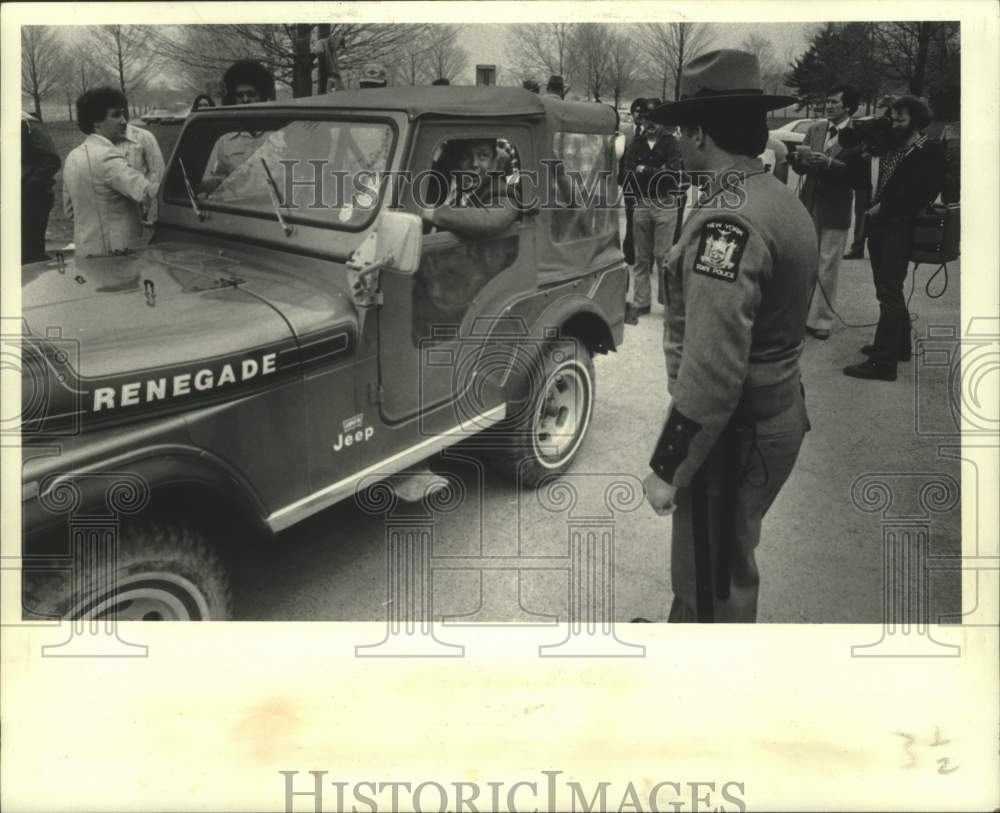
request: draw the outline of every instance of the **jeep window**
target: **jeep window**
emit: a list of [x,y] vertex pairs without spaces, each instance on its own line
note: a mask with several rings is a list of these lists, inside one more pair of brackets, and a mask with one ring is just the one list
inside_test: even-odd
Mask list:
[[611,203],[613,170],[615,165],[614,136],[609,134],[589,134],[558,132],[553,135],[553,152],[556,160],[550,164],[549,178],[556,207],[551,216],[551,239],[558,244],[614,230],[617,211],[612,209]]
[[[470,149],[491,139],[485,138],[459,138],[440,142],[434,149],[430,168],[432,172],[426,194],[426,201],[429,206],[438,206],[448,203],[453,205],[462,197],[461,190],[469,187],[475,167],[469,160]],[[506,181],[508,194],[513,194],[520,167],[520,158],[515,146],[507,139],[497,138],[494,158],[488,173]],[[462,172],[470,173],[468,178],[460,179]]]
[[389,124],[380,122],[317,120],[290,120],[285,117],[240,118],[204,120],[189,127],[177,151],[180,161],[173,161],[164,197],[170,202],[190,206],[179,164],[182,160],[201,210],[219,210],[274,219],[274,208],[266,174],[271,173],[278,191],[283,215],[289,220],[355,230],[367,226],[379,209],[382,182],[392,154],[395,132]]

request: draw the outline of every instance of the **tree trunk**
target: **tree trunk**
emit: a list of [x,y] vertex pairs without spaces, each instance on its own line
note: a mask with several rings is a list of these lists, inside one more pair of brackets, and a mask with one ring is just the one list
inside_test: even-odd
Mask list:
[[909,85],[909,92],[914,95],[919,96],[923,93],[931,30],[931,23],[921,22],[918,26],[918,34],[917,51],[915,59],[914,72]]
[[303,97],[312,95],[312,55],[310,49],[310,38],[312,26],[308,24],[295,24],[296,33],[293,39],[294,62],[292,90],[295,98]]
[[[324,54],[321,54],[317,68],[317,95],[327,94],[329,77],[328,62]],[[331,24],[318,24],[317,31],[318,40],[325,43],[330,36],[331,30]]]
[[43,121],[41,110],[41,105],[40,96],[35,88],[32,92],[32,97],[34,101],[34,115],[39,121]]

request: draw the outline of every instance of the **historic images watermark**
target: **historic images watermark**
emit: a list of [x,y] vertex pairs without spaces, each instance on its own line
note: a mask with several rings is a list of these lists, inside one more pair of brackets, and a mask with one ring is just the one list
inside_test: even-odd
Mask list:
[[612,810],[630,810],[638,813],[668,811],[679,813],[742,811],[747,809],[745,782],[736,780],[691,781],[645,779],[640,782],[576,781],[560,770],[541,770],[538,775],[516,781],[389,781],[377,780],[347,781],[330,778],[327,770],[281,770],[285,813],[339,813],[343,811],[452,811],[456,813],[478,813],[482,811],[566,811],[584,813]]
[[[723,172],[658,169],[640,183],[633,171],[625,172],[620,184],[618,174],[603,168],[586,175],[578,170],[567,170],[560,159],[540,159],[541,170],[519,170],[512,174],[494,170],[485,173],[485,178],[474,171],[458,170],[447,173],[432,169],[415,172],[408,170],[361,171],[353,172],[331,167],[326,159],[282,159],[276,180],[282,208],[290,212],[306,212],[349,207],[358,212],[373,212],[382,207],[385,199],[392,210],[412,206],[423,208],[438,206],[446,198],[454,199],[457,207],[500,208],[509,202],[522,211],[562,210],[566,207],[618,211],[627,199],[641,197],[655,208],[676,209],[687,187],[717,189],[721,192],[704,203],[702,208],[717,210],[741,210],[745,205],[749,194],[742,184],[747,173],[735,169]],[[506,199],[482,192],[498,184],[512,192]]]
[[[1000,319],[971,319],[964,337],[956,325],[929,325],[914,347],[914,434],[937,445],[938,458],[966,463],[966,505],[975,520],[971,555],[934,553],[932,549],[934,518],[956,511],[961,505],[962,487],[957,479],[940,471],[868,473],[856,479],[852,488],[852,501],[859,510],[880,515],[883,556],[883,629],[878,641],[852,647],[853,657],[952,657],[961,654],[961,647],[934,640],[930,624],[950,621],[972,626],[988,623],[981,591],[995,590],[1000,567],[999,552],[986,550],[983,509],[995,502],[992,494],[987,496],[980,481],[978,459],[981,454],[996,456],[1000,418],[988,410],[990,387],[995,388],[1000,366]],[[961,615],[931,618],[933,573],[952,570],[973,572],[971,595],[963,595]]]

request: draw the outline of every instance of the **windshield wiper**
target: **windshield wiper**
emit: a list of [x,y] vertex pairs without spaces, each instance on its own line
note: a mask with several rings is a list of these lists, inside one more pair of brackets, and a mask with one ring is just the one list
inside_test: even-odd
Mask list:
[[294,230],[292,226],[286,223],[280,211],[279,203],[280,197],[277,187],[270,170],[264,158],[262,156],[260,160],[265,170],[267,183],[273,210],[282,228],[287,236],[291,236]]
[[199,207],[184,164],[183,159],[178,159],[187,193],[193,210],[200,221],[204,223],[206,216]]

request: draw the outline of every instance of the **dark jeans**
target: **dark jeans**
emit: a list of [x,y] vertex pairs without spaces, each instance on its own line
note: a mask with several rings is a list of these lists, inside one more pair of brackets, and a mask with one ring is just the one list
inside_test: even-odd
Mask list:
[[45,251],[45,237],[49,215],[54,199],[52,194],[42,195],[22,194],[21,235],[21,264],[47,259]]
[[912,221],[907,220],[900,222],[870,222],[868,229],[868,247],[880,313],[874,340],[874,350],[870,357],[872,361],[895,368],[897,361],[909,358],[911,353],[911,325],[903,290],[909,267],[913,228]]
[[866,224],[867,219],[866,214],[869,203],[869,196],[867,190],[855,190],[854,195],[854,221],[853,240],[849,250],[852,253],[862,254],[864,249]]
[[635,206],[635,198],[625,198],[626,230],[622,248],[625,261],[628,265],[635,265],[634,234],[633,222]]

